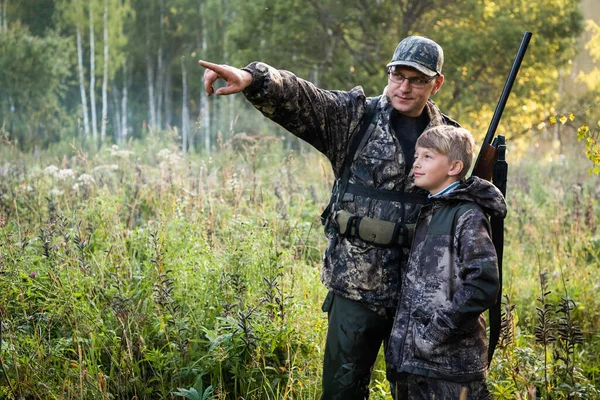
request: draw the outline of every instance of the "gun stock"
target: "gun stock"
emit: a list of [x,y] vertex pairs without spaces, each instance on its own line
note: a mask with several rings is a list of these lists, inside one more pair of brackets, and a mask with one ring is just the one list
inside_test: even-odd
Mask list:
[[486,180],[491,181],[492,177],[494,164],[498,157],[498,152],[497,148],[493,145],[488,144],[484,144],[480,152],[478,157],[478,161],[475,166],[473,170],[472,175],[479,177]]

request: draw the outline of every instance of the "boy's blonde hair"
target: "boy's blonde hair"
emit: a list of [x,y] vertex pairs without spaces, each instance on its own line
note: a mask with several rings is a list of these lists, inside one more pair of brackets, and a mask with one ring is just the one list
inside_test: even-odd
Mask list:
[[439,125],[425,130],[420,136],[416,143],[416,147],[432,149],[448,157],[451,162],[457,160],[463,162],[463,169],[457,179],[463,179],[468,172],[472,164],[474,147],[474,139],[471,133],[466,129],[449,125]]

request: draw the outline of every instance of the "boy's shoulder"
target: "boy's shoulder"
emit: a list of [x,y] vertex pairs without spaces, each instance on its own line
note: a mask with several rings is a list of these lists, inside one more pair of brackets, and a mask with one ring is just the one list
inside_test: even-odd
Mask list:
[[453,200],[451,201],[444,201],[442,206],[437,209],[433,214],[428,227],[428,233],[432,235],[449,235],[454,232],[457,220],[466,212],[472,210],[476,210],[484,214],[484,213],[480,206],[471,201],[463,200]]

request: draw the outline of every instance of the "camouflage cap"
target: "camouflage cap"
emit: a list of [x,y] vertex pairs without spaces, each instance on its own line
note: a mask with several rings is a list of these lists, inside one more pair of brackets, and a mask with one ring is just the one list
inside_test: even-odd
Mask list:
[[409,36],[401,41],[396,48],[391,62],[387,66],[388,68],[394,66],[406,66],[414,68],[426,75],[430,77],[441,74],[444,57],[442,48],[435,42],[428,38],[420,36]]

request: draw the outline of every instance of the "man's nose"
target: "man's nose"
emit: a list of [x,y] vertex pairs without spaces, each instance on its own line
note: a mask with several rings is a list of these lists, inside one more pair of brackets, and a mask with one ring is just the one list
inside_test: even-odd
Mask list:
[[405,92],[407,92],[411,91],[412,87],[408,79],[404,79],[399,85],[400,89]]

